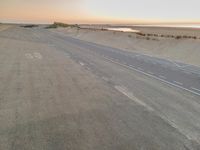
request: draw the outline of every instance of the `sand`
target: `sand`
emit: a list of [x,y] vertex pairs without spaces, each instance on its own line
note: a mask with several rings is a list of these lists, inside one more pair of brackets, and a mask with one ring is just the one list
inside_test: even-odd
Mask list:
[[[136,34],[137,33],[129,33],[114,31],[110,31],[95,29],[94,28],[88,29],[66,28],[60,28],[56,29],[52,29],[55,31],[64,33],[69,36],[83,40],[88,41],[113,47],[128,51],[134,51],[140,53],[167,59],[197,66],[200,66],[200,39],[179,39],[163,37],[156,37],[152,36],[148,37],[144,37]],[[142,33],[147,34],[173,35],[175,36],[179,35],[183,36],[187,35],[188,36],[193,36],[200,37],[200,30],[190,29],[165,28],[153,27],[136,27],[133,29],[140,30]]]
[[0,25],[0,32],[7,29],[11,27],[11,25],[1,24]]

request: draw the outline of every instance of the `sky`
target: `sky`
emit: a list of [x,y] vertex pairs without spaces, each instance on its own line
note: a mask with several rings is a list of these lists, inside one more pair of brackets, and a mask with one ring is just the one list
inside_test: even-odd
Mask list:
[[200,0],[0,0],[0,22],[23,22],[46,23],[50,23],[54,21],[66,22],[71,23],[117,23],[121,24],[148,23],[177,22],[192,23],[200,23],[200,10],[199,8],[200,4]]

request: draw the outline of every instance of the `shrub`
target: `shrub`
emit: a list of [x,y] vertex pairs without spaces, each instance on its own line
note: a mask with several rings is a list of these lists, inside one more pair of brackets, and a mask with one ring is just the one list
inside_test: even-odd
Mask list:
[[38,25],[24,25],[20,27],[28,28],[31,28],[38,27]]
[[147,36],[146,40],[150,40],[149,36],[148,38]]
[[54,24],[47,26],[46,29],[53,28],[63,27],[64,28],[69,27],[73,27],[80,28],[77,24],[73,25],[62,23],[58,22],[54,22]]
[[176,39],[181,39],[183,37],[179,36],[176,36]]
[[196,35],[195,37],[194,35],[193,39],[197,39]]
[[146,36],[146,34],[140,32],[135,34],[142,36]]
[[152,34],[147,34],[147,36],[152,36]]

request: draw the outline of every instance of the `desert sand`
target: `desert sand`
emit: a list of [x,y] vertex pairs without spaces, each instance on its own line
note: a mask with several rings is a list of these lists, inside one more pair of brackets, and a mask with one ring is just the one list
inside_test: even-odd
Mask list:
[[[139,30],[143,34],[151,36],[142,36],[136,33],[132,33],[116,31],[111,31],[103,30],[91,27],[86,29],[70,28],[59,28],[55,30],[58,32],[62,32],[69,36],[91,42],[122,49],[128,51],[132,51],[153,56],[170,60],[180,62],[197,66],[200,66],[200,30],[196,29],[174,28],[147,27],[135,27],[132,29]],[[176,39],[177,35],[182,37],[186,36],[185,38]],[[155,34],[159,36],[152,36],[150,34]],[[192,36],[192,38],[188,38],[187,36]],[[166,37],[171,36],[173,37]],[[193,38],[194,36],[196,39]]]

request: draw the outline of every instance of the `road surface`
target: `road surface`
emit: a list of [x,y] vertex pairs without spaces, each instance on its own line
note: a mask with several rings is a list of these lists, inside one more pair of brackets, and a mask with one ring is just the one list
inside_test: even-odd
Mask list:
[[199,68],[185,64],[156,58],[136,53],[132,53],[117,49],[83,41],[66,36],[65,34],[41,28],[35,28],[27,29],[15,26],[7,29],[0,32],[0,126],[0,149],[7,150],[36,150],[40,149],[45,150],[95,150],[155,150],[200,149],[200,83]]

